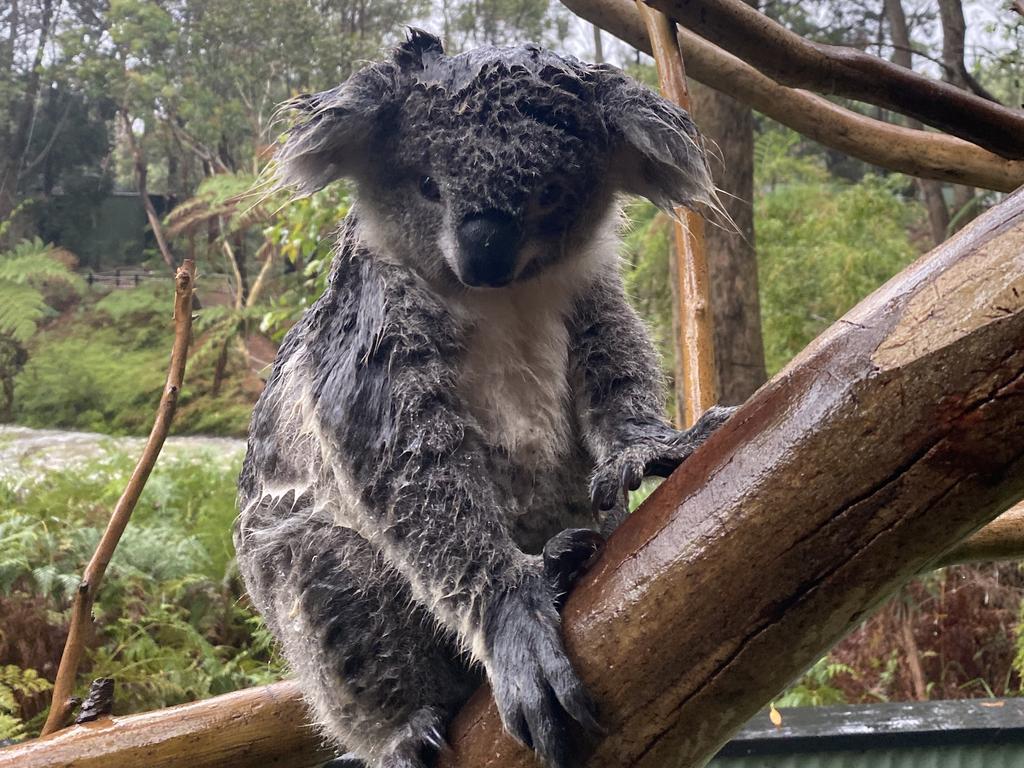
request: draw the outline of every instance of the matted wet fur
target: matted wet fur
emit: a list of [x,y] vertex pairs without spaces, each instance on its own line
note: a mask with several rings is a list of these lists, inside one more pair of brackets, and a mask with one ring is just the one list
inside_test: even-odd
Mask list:
[[658,362],[643,324],[626,301],[618,268],[618,194],[640,193],[665,209],[714,199],[700,139],[686,113],[609,66],[593,66],[528,45],[445,56],[438,38],[415,30],[390,58],[367,67],[333,90],[296,99],[288,105],[298,116],[276,161],[279,183],[308,193],[344,175],[355,182],[357,202],[342,228],[327,290],[287,335],[253,417],[241,480],[235,542],[246,587],[280,645],[324,734],[371,768],[424,768],[442,744],[448,720],[486,673],[506,728],[554,767],[572,764],[569,725],[595,729],[600,719],[564,652],[557,609],[571,575],[599,544],[625,513],[625,495],[648,473],[668,474],[726,417],[715,408],[691,431],[677,432],[662,417],[665,400]]

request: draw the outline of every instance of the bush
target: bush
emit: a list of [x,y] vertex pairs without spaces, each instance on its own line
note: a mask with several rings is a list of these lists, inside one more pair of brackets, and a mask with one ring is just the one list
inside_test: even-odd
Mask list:
[[[282,671],[265,628],[244,600],[235,568],[231,538],[238,461],[206,455],[188,459],[164,456],[152,476],[107,573],[95,605],[97,636],[79,680],[82,694],[90,677],[104,676],[116,679],[115,712],[122,714],[176,704],[278,679]],[[22,670],[10,678],[19,681],[33,668],[52,678],[60,646],[19,646],[12,639],[48,633],[38,625],[41,618],[58,635],[62,635],[81,572],[130,473],[132,462],[116,454],[79,469],[54,472],[16,488],[12,481],[0,481],[0,601],[32,606],[32,610],[7,612],[0,645],[0,673],[11,664]],[[0,687],[0,727],[9,733],[31,732],[40,725],[45,697],[22,713],[10,706]]]

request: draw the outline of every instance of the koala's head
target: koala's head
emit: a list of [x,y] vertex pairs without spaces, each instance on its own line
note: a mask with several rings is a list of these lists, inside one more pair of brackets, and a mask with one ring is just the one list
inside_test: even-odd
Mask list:
[[276,159],[279,183],[309,193],[342,176],[355,180],[361,215],[382,251],[411,265],[427,278],[470,287],[495,287],[532,278],[550,266],[582,252],[597,223],[609,214],[617,192],[638,193],[664,209],[712,200],[712,185],[698,133],[686,112],[610,66],[585,64],[529,45],[510,48],[483,48],[455,56],[445,55],[439,38],[414,29],[390,60],[370,65],[333,90],[297,98],[287,105],[299,115]]

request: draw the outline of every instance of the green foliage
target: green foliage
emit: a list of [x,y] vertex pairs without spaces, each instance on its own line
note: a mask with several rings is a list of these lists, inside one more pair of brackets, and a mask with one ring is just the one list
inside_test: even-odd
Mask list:
[[[92,305],[79,306],[67,323],[41,331],[32,339],[30,358],[15,380],[15,420],[28,426],[96,431],[111,434],[148,434],[164,382],[173,338],[172,301],[167,282],[156,282],[133,289],[113,291]],[[179,410],[171,429],[176,433],[244,434],[253,398],[241,389],[242,383],[237,378],[215,395],[211,394],[210,372],[203,369],[204,349],[192,353],[179,403]]]
[[265,236],[288,262],[294,277],[270,303],[270,308],[263,314],[260,329],[279,342],[286,331],[324,290],[333,255],[334,241],[333,234],[348,212],[350,195],[344,185],[335,184],[314,194],[290,201],[280,209],[264,232]]
[[853,675],[855,670],[844,664],[832,662],[825,656],[817,662],[774,703],[778,707],[792,707],[833,705],[846,703],[846,699],[840,689],[834,685],[836,678],[842,675]]
[[20,739],[26,735],[26,725],[21,716],[21,707],[18,700],[19,695],[31,696],[50,690],[53,684],[43,678],[33,669],[23,669],[15,665],[0,665],[0,741],[7,739]]
[[867,294],[909,263],[918,254],[907,232],[921,220],[920,206],[901,198],[896,182],[871,176],[856,184],[828,180],[823,167],[816,160],[794,156],[795,134],[768,131],[757,142],[756,178],[760,193],[755,206],[761,304],[768,373],[775,373],[793,356]]
[[0,335],[4,335],[17,343],[25,343],[35,332],[39,321],[52,311],[48,300],[48,293],[58,286],[64,286],[77,293],[81,288],[81,281],[60,258],[65,252],[46,244],[37,238],[23,241],[10,250],[0,254]]
[[[235,514],[234,479],[238,470],[237,458],[226,463],[221,457],[202,455],[187,459],[164,456],[153,474],[107,572],[96,602],[97,644],[90,649],[88,668],[79,676],[83,688],[90,677],[107,676],[117,680],[116,712],[124,713],[155,708],[277,680],[283,671],[263,626],[243,599],[235,570],[230,529]],[[52,472],[27,482],[0,481],[0,597],[30,596],[43,600],[45,613],[56,627],[64,623],[81,572],[131,471],[132,461],[115,453],[79,469]],[[4,677],[0,673],[0,713],[5,707],[3,692]],[[4,626],[4,632],[18,633],[18,626]]]

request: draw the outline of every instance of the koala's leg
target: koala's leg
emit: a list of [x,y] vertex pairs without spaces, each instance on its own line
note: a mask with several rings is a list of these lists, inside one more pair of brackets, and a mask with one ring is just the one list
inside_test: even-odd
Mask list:
[[469,672],[431,618],[413,601],[407,584],[355,531],[311,520],[299,538],[293,539],[265,564],[265,577],[246,579],[262,593],[259,601],[312,710],[313,717],[331,739],[370,768],[424,768],[443,741],[448,720],[481,679]]

